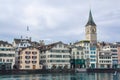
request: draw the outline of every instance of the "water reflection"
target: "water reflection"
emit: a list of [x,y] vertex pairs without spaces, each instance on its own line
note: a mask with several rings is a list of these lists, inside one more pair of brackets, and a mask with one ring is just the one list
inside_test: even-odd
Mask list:
[[69,74],[35,74],[21,75],[0,75],[0,80],[116,80],[115,77],[114,78],[112,73],[77,73],[73,74],[67,73]]

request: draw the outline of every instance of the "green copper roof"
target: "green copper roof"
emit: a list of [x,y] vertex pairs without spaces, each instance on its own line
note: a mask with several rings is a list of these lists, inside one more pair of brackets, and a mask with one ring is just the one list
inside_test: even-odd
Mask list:
[[96,25],[93,19],[92,14],[90,9],[89,16],[89,18],[87,23],[86,26],[91,25],[92,26],[96,26]]

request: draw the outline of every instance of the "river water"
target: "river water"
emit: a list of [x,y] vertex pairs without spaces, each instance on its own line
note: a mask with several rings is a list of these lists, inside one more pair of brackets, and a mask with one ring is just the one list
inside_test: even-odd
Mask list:
[[112,73],[77,73],[73,74],[67,73],[68,74],[64,73],[62,74],[58,73],[60,74],[56,73],[58,74],[33,74],[19,75],[0,75],[0,80],[120,80],[120,78],[118,78],[120,74],[119,73],[116,79],[115,75],[114,77]]

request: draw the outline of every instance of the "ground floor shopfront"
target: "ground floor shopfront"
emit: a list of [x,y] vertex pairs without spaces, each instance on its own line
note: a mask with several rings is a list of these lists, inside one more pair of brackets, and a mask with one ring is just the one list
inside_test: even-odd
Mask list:
[[71,59],[70,62],[72,70],[74,68],[86,68],[85,61],[85,59]]
[[0,63],[0,70],[11,70],[13,66],[12,67],[12,63]]

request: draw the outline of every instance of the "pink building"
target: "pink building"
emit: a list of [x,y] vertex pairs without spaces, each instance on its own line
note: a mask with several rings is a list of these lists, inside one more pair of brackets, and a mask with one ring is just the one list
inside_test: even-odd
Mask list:
[[120,46],[118,46],[118,66],[120,69]]

